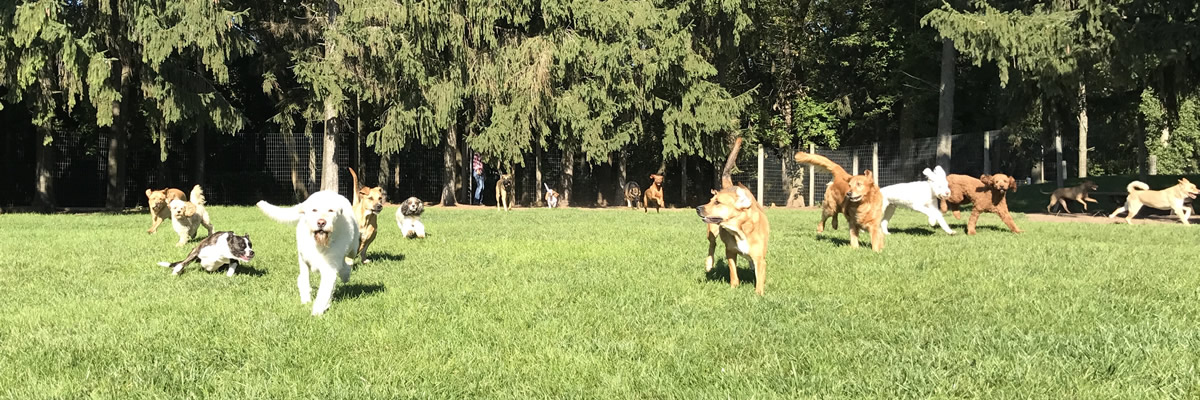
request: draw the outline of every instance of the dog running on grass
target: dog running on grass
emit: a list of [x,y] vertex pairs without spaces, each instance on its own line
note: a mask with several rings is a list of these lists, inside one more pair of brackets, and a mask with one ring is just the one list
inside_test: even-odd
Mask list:
[[[288,208],[282,208],[260,200],[257,205],[267,216],[279,222],[296,224],[296,242],[299,264],[299,273],[297,284],[302,304],[313,302],[312,315],[322,315],[330,306],[336,280],[340,278],[344,282],[349,282],[352,261],[347,257],[353,257],[360,242],[358,225],[354,220],[354,212],[350,201],[334,191],[321,191],[313,194],[302,203]],[[320,282],[314,303],[310,279],[310,270],[320,273]]]
[[641,201],[641,190],[639,186],[636,182],[631,181],[626,183],[623,191],[625,199],[629,208],[636,210],[637,206]]
[[159,266],[172,268],[172,275],[179,275],[185,266],[198,260],[205,271],[212,272],[223,266],[228,265],[226,276],[232,277],[240,262],[249,262],[255,255],[249,235],[237,236],[233,231],[221,231],[209,236],[200,242],[183,260],[176,262],[158,262]]
[[972,212],[968,222],[967,229],[968,235],[975,235],[978,218],[984,212],[995,212],[1014,234],[1024,232],[1016,226],[1010,214],[1007,206],[1006,193],[1011,190],[1015,192],[1017,188],[1016,180],[1004,174],[983,175],[978,179],[965,175],[951,174],[947,178],[951,191],[951,195],[941,201],[941,211],[952,210],[956,219],[961,219],[960,208],[962,204],[973,203]]
[[424,210],[424,203],[416,197],[410,197],[401,204],[396,214],[396,221],[404,237],[411,238],[425,238],[425,228],[420,218]]
[[662,185],[664,180],[664,176],[659,174],[650,174],[651,184],[643,193],[642,205],[644,212],[648,213],[648,206],[651,200],[655,200],[656,209],[656,213],[660,212],[660,207],[665,207],[665,204],[663,200],[663,192]]
[[210,237],[213,232],[213,226],[206,210],[204,193],[200,185],[195,185],[190,192],[190,199],[186,201],[181,199],[172,200],[169,204],[171,210],[172,224],[180,239],[176,246],[182,246],[190,239],[195,238],[199,227],[204,225]]
[[714,257],[716,242],[718,236],[725,246],[725,253],[729,271],[731,287],[737,287],[740,283],[736,270],[736,259],[738,254],[746,255],[750,260],[755,274],[755,291],[759,296],[765,293],[765,258],[769,236],[769,223],[762,208],[748,188],[740,184],[717,191],[707,204],[697,207],[697,214],[707,224],[707,239],[709,244],[705,267],[706,272],[711,271],[714,265]]
[[352,168],[348,168],[352,176],[355,188],[353,204],[354,216],[359,228],[360,236],[360,244],[358,248],[358,256],[363,264],[371,262],[366,256],[367,250],[377,236],[378,228],[378,215],[382,211],[386,196],[382,187],[359,186],[359,181],[355,172]]
[[794,156],[795,162],[810,164],[825,169],[831,173],[833,177],[826,189],[822,206],[822,215],[817,227],[817,233],[823,232],[826,220],[832,216],[832,229],[838,229],[837,215],[842,209],[851,175],[838,165],[824,156],[802,152],[797,152]]
[[158,190],[147,189],[146,194],[150,211],[152,218],[152,225],[147,231],[148,234],[155,233],[158,227],[162,222],[171,218],[171,211],[168,203],[174,200],[186,200],[186,195],[182,190],[174,188],[165,188]]
[[1126,186],[1128,194],[1124,205],[1113,212],[1109,217],[1110,219],[1122,212],[1129,211],[1125,218],[1126,223],[1132,224],[1132,219],[1144,205],[1161,210],[1172,210],[1180,219],[1183,224],[1189,225],[1189,219],[1193,211],[1192,207],[1184,206],[1186,199],[1195,199],[1200,192],[1196,185],[1182,177],[1175,186],[1160,190],[1150,190],[1148,185],[1139,181],[1133,181]]
[[873,173],[869,170],[864,170],[863,174],[852,176],[848,182],[848,189],[846,193],[842,211],[846,217],[850,233],[850,244],[853,249],[859,247],[859,231],[864,229],[869,233],[872,249],[876,252],[881,252],[884,247],[884,236],[881,226],[884,200],[879,188],[874,181]]
[[880,189],[884,199],[884,213],[881,228],[885,235],[889,235],[888,226],[898,204],[902,205],[924,214],[928,217],[930,225],[938,224],[948,234],[956,234],[949,227],[939,207],[939,200],[951,195],[945,172],[939,165],[931,170],[927,168],[921,171],[927,180],[890,185]]
[[1097,202],[1097,200],[1090,198],[1090,191],[1098,190],[1098,186],[1089,180],[1083,182],[1078,186],[1059,188],[1050,193],[1050,201],[1046,209],[1048,213],[1051,212],[1052,208],[1055,204],[1059,204],[1062,210],[1070,215],[1070,212],[1066,200],[1073,200],[1080,203],[1085,211],[1089,208],[1087,202]]
[[507,211],[511,210],[510,199],[513,199],[514,194],[514,181],[511,173],[509,174],[501,174],[499,180],[496,184],[495,193],[498,210],[502,210]]

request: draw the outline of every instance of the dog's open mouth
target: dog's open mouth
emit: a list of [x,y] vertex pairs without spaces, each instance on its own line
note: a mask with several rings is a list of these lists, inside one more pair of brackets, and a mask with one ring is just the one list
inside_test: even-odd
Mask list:
[[1194,192],[1189,192],[1187,194],[1189,198],[1194,199],[1196,198],[1198,193]]
[[723,222],[723,218],[711,216],[701,216],[702,220],[706,223],[713,224],[718,224],[722,222]]
[[853,202],[858,202],[862,200],[863,196],[860,194],[847,193],[846,198],[848,201]]

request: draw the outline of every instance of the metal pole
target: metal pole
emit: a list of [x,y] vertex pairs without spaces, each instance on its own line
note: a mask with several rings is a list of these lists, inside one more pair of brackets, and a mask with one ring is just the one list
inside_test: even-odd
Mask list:
[[[815,172],[813,164],[808,164],[808,203],[810,206],[814,205],[815,197]],[[810,143],[808,150],[810,154],[815,154],[815,146]]]
[[879,159],[879,145],[877,141],[872,144],[872,170],[875,182],[877,186],[880,180]]
[[757,187],[756,196],[760,203],[763,204],[763,193],[764,181],[763,177],[764,173],[764,152],[762,144],[758,144],[758,149],[757,178]]
[[1056,183],[1059,188],[1063,187],[1066,174],[1066,164],[1062,156],[1062,139],[1061,134],[1056,131],[1055,139],[1056,161],[1057,166],[1056,177]]
[[853,166],[852,171],[852,175],[859,175],[859,158],[857,149],[853,149],[855,150],[851,150],[852,154],[852,164]]
[[983,150],[984,148],[983,161],[983,173],[990,175],[991,164],[990,147],[991,135],[992,131],[986,131],[984,133]]

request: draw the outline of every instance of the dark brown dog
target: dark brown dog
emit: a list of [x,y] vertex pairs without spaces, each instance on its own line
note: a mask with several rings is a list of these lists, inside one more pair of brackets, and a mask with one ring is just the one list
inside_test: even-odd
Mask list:
[[740,184],[715,193],[708,203],[697,208],[697,213],[707,225],[707,238],[709,245],[705,268],[706,272],[713,268],[716,240],[718,236],[724,244],[730,279],[731,288],[739,286],[740,282],[737,276],[735,260],[738,254],[746,255],[752,262],[756,279],[755,290],[758,295],[763,295],[765,291],[765,257],[769,235],[769,223],[761,206],[746,187]]
[[872,249],[876,252],[881,252],[884,246],[884,236],[881,226],[883,210],[883,196],[875,182],[871,170],[866,170],[860,175],[852,176],[849,180],[842,211],[846,216],[850,232],[850,245],[854,248],[859,247],[859,229],[864,229],[868,231],[870,237]]
[[817,228],[818,233],[823,233],[825,222],[828,218],[833,217],[832,224],[833,229],[838,229],[837,214],[842,210],[846,194],[849,189],[848,183],[851,177],[844,169],[827,158],[819,155],[802,152],[797,152],[794,156],[794,160],[799,163],[807,163],[830,171],[833,177],[826,189],[822,206],[822,216]]
[[158,227],[163,221],[171,218],[172,213],[169,207],[169,203],[173,200],[188,200],[185,194],[182,190],[173,188],[166,188],[158,190],[147,189],[146,194],[152,218],[152,224],[147,233],[155,233]]
[[662,184],[664,179],[664,175],[655,174],[651,174],[650,177],[652,181],[651,185],[643,193],[643,205],[644,212],[648,212],[649,201],[652,200],[656,201],[656,212],[660,212],[660,207],[665,207],[665,204],[663,200],[663,193]]
[[624,192],[624,197],[627,202],[627,206],[635,210],[639,202],[641,202],[642,192],[640,188],[636,182],[630,181],[625,185]]
[[960,205],[968,203],[973,203],[973,210],[968,222],[967,231],[968,235],[976,234],[976,224],[981,212],[995,212],[1014,234],[1023,232],[1014,223],[1007,207],[1006,192],[1010,190],[1016,192],[1017,184],[1014,179],[1004,174],[983,175],[978,179],[967,175],[950,174],[947,178],[952,195],[940,202],[942,213],[952,209],[956,219],[961,219],[960,212]]
[[355,172],[352,168],[348,168],[351,173],[354,182],[355,190],[353,201],[353,208],[355,220],[359,226],[360,236],[360,244],[358,248],[358,256],[363,264],[371,262],[366,256],[367,249],[377,236],[378,224],[378,214],[382,211],[386,195],[381,187],[359,186],[359,181]]
[[1060,205],[1063,211],[1069,214],[1071,213],[1067,205],[1067,200],[1073,200],[1083,205],[1083,209],[1086,211],[1088,207],[1087,202],[1097,202],[1097,200],[1090,198],[1089,192],[1093,190],[1098,190],[1098,186],[1089,180],[1077,186],[1056,189],[1051,193],[1050,202],[1047,208],[1048,214],[1056,203]]

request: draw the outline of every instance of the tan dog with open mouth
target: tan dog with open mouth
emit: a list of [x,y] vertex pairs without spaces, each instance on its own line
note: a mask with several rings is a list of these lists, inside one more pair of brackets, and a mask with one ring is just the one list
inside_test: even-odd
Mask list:
[[174,200],[186,200],[186,195],[182,190],[174,188],[165,188],[160,190],[147,189],[146,194],[152,218],[152,225],[147,231],[148,234],[155,233],[159,225],[164,221],[171,218],[171,212],[169,206],[170,202]]
[[1184,178],[1178,180],[1177,184],[1169,188],[1161,190],[1150,190],[1148,185],[1139,181],[1133,181],[1126,186],[1128,194],[1124,206],[1119,208],[1108,217],[1113,219],[1118,214],[1127,210],[1126,222],[1132,225],[1132,219],[1144,205],[1161,210],[1172,210],[1180,219],[1183,224],[1188,225],[1193,209],[1184,205],[1186,199],[1195,199],[1200,192],[1196,185]]
[[205,207],[206,201],[201,185],[195,185],[191,191],[189,200],[176,199],[169,203],[173,227],[180,239],[176,246],[181,246],[191,239],[195,238],[199,227],[204,225],[210,237],[213,233],[213,226]]
[[511,200],[514,196],[514,181],[511,173],[507,174],[501,174],[499,179],[496,184],[495,193],[498,210],[502,209],[505,211],[511,210],[510,198]]
[[846,216],[850,232],[850,244],[853,249],[859,247],[859,231],[865,228],[869,233],[872,249],[876,252],[881,252],[884,246],[884,236],[881,226],[883,211],[883,195],[874,181],[873,173],[869,170],[864,170],[863,174],[852,176],[849,180],[842,211]]
[[353,178],[355,189],[353,203],[354,218],[358,225],[360,234],[360,244],[358,248],[358,257],[363,264],[372,262],[366,256],[367,249],[377,236],[378,222],[378,215],[382,210],[386,197],[382,187],[359,186],[359,181],[355,172],[352,168],[348,168]]
[[662,185],[664,180],[664,176],[659,174],[651,174],[650,177],[652,181],[650,186],[643,192],[643,205],[644,212],[648,213],[648,209],[649,201],[652,200],[656,201],[656,212],[660,212],[660,207],[665,207],[665,204],[663,200],[663,192]]
[[711,271],[714,265],[714,255],[717,236],[724,242],[731,287],[737,287],[740,283],[737,274],[735,260],[739,253],[750,258],[754,268],[756,281],[755,290],[757,294],[763,295],[765,290],[765,257],[769,235],[769,223],[761,206],[745,186],[741,184],[716,192],[707,204],[697,207],[697,213],[708,226],[707,238],[709,243],[708,255],[706,260],[705,271]]
[[[329,308],[337,278],[347,283],[351,275],[351,257],[357,254],[355,250],[360,242],[357,223],[353,219],[353,209],[350,201],[334,191],[320,191],[313,194],[302,203],[288,208],[279,207],[261,200],[256,204],[268,217],[282,223],[296,224],[296,244],[298,253],[299,269],[297,284],[302,304],[313,302],[312,315],[321,315]],[[320,281],[314,302],[309,273],[314,271],[320,273]]]

